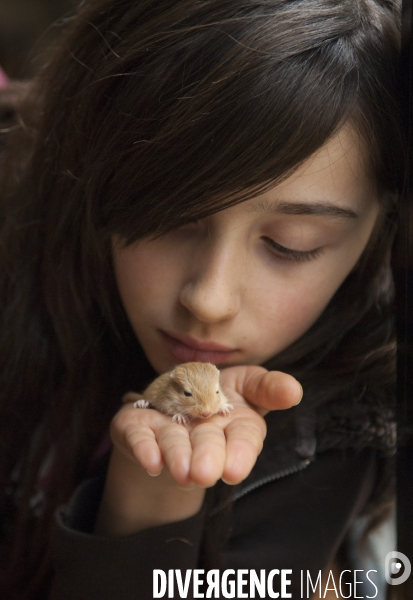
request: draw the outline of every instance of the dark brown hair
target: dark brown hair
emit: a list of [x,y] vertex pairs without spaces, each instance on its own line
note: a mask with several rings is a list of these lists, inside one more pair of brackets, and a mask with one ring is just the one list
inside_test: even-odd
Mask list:
[[[67,19],[51,58],[33,82],[16,131],[10,136],[8,158],[2,184],[0,256],[0,377],[1,511],[4,516],[4,541],[12,550],[0,577],[2,595],[21,588],[23,598],[35,598],[47,581],[53,509],[64,501],[87,472],[92,453],[118,406],[122,394],[129,389],[142,389],[155,375],[134,336],[119,299],[111,266],[110,238],[115,231],[131,242],[146,235],[161,235],[180,224],[203,217],[261,193],[291,173],[346,123],[352,123],[367,145],[383,204],[382,219],[364,255],[315,325],[301,339],[265,366],[285,369],[299,378],[307,392],[304,406],[330,405],[330,423],[320,421],[325,444],[382,444],[380,436],[336,436],[334,418],[341,424],[362,404],[358,422],[389,409],[394,375],[394,350],[388,257],[394,226],[395,193],[401,184],[403,155],[397,105],[397,66],[399,47],[399,3],[387,0],[234,0],[89,0],[82,2],[75,17]],[[34,516],[32,504],[40,467],[51,451],[56,468],[51,471],[40,517]]]

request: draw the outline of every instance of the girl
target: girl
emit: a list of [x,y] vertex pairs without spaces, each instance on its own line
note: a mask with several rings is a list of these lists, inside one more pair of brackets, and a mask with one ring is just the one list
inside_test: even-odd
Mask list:
[[[389,253],[394,227],[395,200],[403,170],[403,151],[397,113],[397,66],[399,42],[399,4],[390,0],[117,0],[86,0],[69,20],[48,64],[34,81],[10,139],[2,185],[1,354],[2,598],[111,599],[153,598],[153,570],[209,568],[291,570],[285,593],[301,598],[301,569],[312,577],[345,554],[346,533],[357,515],[369,514],[371,528],[388,508],[393,437],[394,351]],[[187,361],[212,362],[221,369],[221,384],[235,408],[232,413],[179,424],[157,411],[120,403],[126,391],[141,392],[158,376]],[[349,581],[350,594],[360,598],[362,589]],[[274,591],[281,591],[281,579],[273,578]],[[366,580],[367,595],[374,596],[374,586]],[[198,597],[191,586],[187,597]]]

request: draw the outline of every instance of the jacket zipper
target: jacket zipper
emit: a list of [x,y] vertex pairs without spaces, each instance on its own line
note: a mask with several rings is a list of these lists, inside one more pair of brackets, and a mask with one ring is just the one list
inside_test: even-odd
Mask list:
[[312,462],[311,459],[304,459],[298,463],[288,468],[283,469],[271,475],[265,477],[261,479],[247,487],[241,490],[235,494],[234,500],[237,500],[254,490],[266,484],[284,477],[298,472],[305,469]]
[[[312,461],[311,459],[305,459],[294,465],[276,472],[261,479],[236,493],[233,498],[234,502],[254,490],[266,484],[284,477],[298,472],[305,469]],[[220,504],[213,509],[210,514],[213,516],[224,508],[228,501],[223,502],[225,503]]]

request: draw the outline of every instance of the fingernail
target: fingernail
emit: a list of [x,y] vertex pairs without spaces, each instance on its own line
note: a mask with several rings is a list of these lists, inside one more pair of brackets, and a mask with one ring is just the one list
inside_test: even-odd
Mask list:
[[297,406],[301,401],[303,397],[303,393],[304,393],[302,385],[297,380],[297,382],[300,386],[301,390],[301,394],[299,399],[296,403]]
[[225,484],[233,486],[233,485],[237,485],[236,483],[230,482],[226,480],[222,477],[221,479]]
[[150,473],[148,470],[147,472],[149,476],[153,477],[157,477],[162,473],[162,469],[157,473]]

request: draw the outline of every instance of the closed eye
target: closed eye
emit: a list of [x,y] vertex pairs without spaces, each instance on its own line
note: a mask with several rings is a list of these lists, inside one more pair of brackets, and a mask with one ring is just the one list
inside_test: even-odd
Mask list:
[[307,251],[300,251],[284,247],[276,242],[270,238],[265,237],[263,238],[269,245],[271,254],[276,256],[282,260],[288,260],[298,262],[302,262],[317,258],[319,256],[323,253],[323,248],[317,248],[313,250]]
[[188,397],[191,397],[193,394],[187,391],[184,391],[184,395]]

